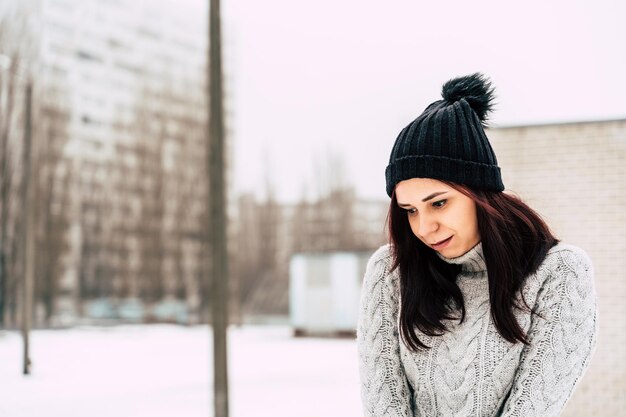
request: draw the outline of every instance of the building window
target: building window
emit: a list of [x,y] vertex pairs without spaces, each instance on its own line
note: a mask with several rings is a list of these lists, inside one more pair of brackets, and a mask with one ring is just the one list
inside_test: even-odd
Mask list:
[[102,62],[102,59],[94,55],[82,50],[76,51],[76,55],[79,59],[84,60],[99,62]]

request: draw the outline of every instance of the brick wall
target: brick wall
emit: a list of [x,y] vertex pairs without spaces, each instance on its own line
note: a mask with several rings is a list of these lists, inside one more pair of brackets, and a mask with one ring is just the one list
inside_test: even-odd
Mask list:
[[515,193],[541,214],[561,240],[581,247],[588,253],[594,263],[596,287],[598,297],[600,330],[597,350],[586,374],[577,387],[574,396],[567,405],[564,417],[602,417],[626,415],[626,239],[626,120],[607,121],[512,127],[491,128],[487,132],[497,156],[506,189]]

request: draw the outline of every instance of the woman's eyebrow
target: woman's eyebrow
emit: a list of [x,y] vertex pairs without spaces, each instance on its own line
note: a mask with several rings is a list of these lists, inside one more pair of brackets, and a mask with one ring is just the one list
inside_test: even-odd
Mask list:
[[422,198],[422,202],[425,202],[433,198],[446,193],[448,191],[443,191],[439,192],[436,192],[431,194],[423,199]]
[[[436,192],[431,194],[423,199],[422,198],[422,202],[425,202],[440,195],[447,193],[447,191],[439,191],[441,192]],[[412,204],[408,204],[397,202],[399,203],[397,203],[399,207],[410,207],[411,205]]]

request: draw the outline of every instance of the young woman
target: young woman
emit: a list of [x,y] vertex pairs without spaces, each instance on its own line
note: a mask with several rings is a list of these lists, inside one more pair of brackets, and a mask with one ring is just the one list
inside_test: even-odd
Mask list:
[[365,416],[484,417],[558,417],[586,369],[595,350],[597,335],[597,307],[591,260],[582,249],[558,241],[538,214],[516,197],[505,193],[495,155],[483,129],[495,95],[490,83],[481,73],[449,80],[442,88],[443,99],[435,102],[400,132],[395,142],[386,171],[387,194],[392,198],[388,218],[391,243],[378,249],[369,260],[363,282],[357,336],[363,408]]

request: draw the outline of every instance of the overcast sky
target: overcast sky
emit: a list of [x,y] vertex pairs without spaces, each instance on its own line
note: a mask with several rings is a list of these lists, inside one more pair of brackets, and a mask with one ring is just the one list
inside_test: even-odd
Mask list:
[[441,85],[450,78],[479,71],[490,77],[496,88],[497,106],[491,118],[493,126],[604,119],[626,118],[626,27],[623,23],[626,7],[620,1],[528,1],[514,5],[499,1],[446,2],[339,0],[223,0],[226,72],[228,79],[234,156],[234,183],[236,190],[251,190],[263,195],[263,180],[269,162],[278,197],[289,202],[299,198],[305,185],[309,193],[315,190],[315,157],[319,166],[330,153],[340,156],[346,163],[345,177],[356,185],[359,194],[366,198],[386,199],[383,174],[393,142],[401,129],[440,96]]

